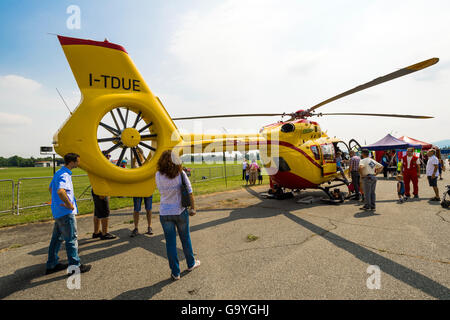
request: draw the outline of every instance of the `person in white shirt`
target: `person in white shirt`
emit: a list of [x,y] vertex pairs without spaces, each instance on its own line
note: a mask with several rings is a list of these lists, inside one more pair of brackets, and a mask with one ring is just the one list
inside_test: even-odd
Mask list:
[[369,157],[369,150],[363,149],[361,153],[362,159],[359,163],[359,169],[361,178],[362,176],[364,197],[365,205],[360,209],[374,211],[375,209],[376,193],[375,195],[376,184],[377,180],[376,175],[383,171],[383,165],[382,165]]
[[247,160],[244,160],[242,164],[242,180],[244,180],[246,175],[246,171],[248,164]]
[[[196,214],[195,205],[191,184],[186,174],[182,169],[181,161],[177,155],[170,150],[167,150],[162,153],[157,165],[158,170],[155,176],[156,184],[160,194],[160,220],[165,236],[167,254],[171,271],[171,276],[173,280],[180,280],[180,270],[176,244],[176,233],[177,229],[181,241],[188,268],[187,270],[191,271],[200,265],[200,260],[195,260],[191,242],[189,227],[189,216],[193,216]],[[182,197],[181,192],[182,180],[187,187],[189,193],[191,206],[189,210],[181,205]]]
[[429,186],[432,187],[435,193],[435,197],[431,198],[430,201],[440,201],[439,192],[437,185],[438,172],[439,162],[438,158],[435,155],[436,151],[434,149],[430,149],[427,154],[428,156],[428,160],[426,168],[426,172],[427,178],[429,182]]

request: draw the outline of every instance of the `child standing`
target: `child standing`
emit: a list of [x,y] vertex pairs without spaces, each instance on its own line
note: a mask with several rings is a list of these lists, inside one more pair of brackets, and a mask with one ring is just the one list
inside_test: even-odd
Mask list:
[[398,196],[399,198],[398,203],[402,203],[404,202],[405,190],[405,186],[404,184],[402,175],[399,174],[397,177],[397,190]]
[[262,174],[261,168],[258,168],[258,183],[261,184],[262,184],[263,179]]

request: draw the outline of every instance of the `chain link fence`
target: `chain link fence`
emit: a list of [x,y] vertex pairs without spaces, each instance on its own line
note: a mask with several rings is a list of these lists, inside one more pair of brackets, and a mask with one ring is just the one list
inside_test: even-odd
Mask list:
[[0,180],[0,213],[10,213],[14,212],[14,182],[15,181],[7,179],[9,180]]

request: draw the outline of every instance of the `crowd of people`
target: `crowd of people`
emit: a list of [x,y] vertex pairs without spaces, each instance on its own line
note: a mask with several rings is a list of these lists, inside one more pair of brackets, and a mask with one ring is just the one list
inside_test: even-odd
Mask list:
[[[176,280],[180,279],[180,269],[176,245],[177,231],[181,241],[187,264],[187,271],[191,271],[200,266],[200,260],[194,259],[189,227],[189,217],[196,215],[195,203],[189,178],[183,170],[180,160],[175,153],[168,150],[163,152],[157,164],[157,171],[155,176],[156,184],[160,194],[160,210],[159,215],[165,238],[167,255],[172,279]],[[62,270],[67,269],[69,276],[77,272],[82,274],[91,270],[91,265],[81,263],[78,253],[78,244],[76,216],[78,212],[72,181],[72,170],[78,167],[80,160],[80,155],[73,153],[69,153],[64,156],[65,165],[55,173],[49,187],[49,191],[52,197],[51,208],[54,221],[53,231],[48,251],[48,257],[46,265],[46,275]],[[92,237],[107,240],[117,238],[108,232],[109,204],[108,197],[97,195],[93,189],[92,194],[94,202],[94,231]],[[144,201],[148,225],[147,234],[153,234],[151,223],[152,195],[144,198],[138,197],[133,198],[134,208],[133,214],[135,227],[130,236],[135,237],[138,233],[138,224],[142,201]],[[68,263],[60,263],[58,253],[63,242],[65,242]],[[188,200],[183,199],[183,190],[186,190]],[[142,156],[142,150],[138,150],[138,156]],[[138,166],[134,162],[132,166]]]
[[246,185],[254,185],[256,184],[256,180],[258,180],[258,184],[262,184],[263,180],[262,171],[261,167],[257,164],[255,160],[254,160],[250,163],[249,164],[247,160],[244,160],[242,166],[242,180],[246,180]]
[[[399,157],[397,169],[395,173],[397,182],[396,186],[396,190],[398,197],[398,203],[402,203],[411,199],[411,183],[413,199],[419,199],[419,189],[418,182],[421,175],[421,168],[424,167],[424,172],[427,177],[429,186],[433,189],[435,196],[430,199],[430,201],[440,201],[439,190],[437,184],[438,177],[442,178],[442,173],[445,169],[443,160],[440,158],[437,150],[433,149],[428,150],[426,154],[422,153],[418,156],[414,154],[414,148],[408,148],[406,153],[403,157]],[[376,176],[382,172],[387,178],[388,167],[395,164],[393,155],[386,152],[382,156],[381,164],[370,156],[370,151],[364,148],[361,153],[361,158],[356,155],[354,151],[350,151],[349,168],[352,184],[352,188],[355,194],[355,199],[363,198],[364,206],[360,209],[367,210],[375,210],[376,196],[376,184],[377,180]],[[342,171],[337,164],[337,171],[342,173]]]
[[[186,270],[191,271],[200,266],[200,261],[194,258],[189,228],[189,217],[196,214],[195,203],[189,178],[175,153],[168,150],[163,152],[157,164],[157,171],[155,176],[156,184],[160,194],[160,210],[159,215],[165,238],[167,255],[172,279],[176,280],[180,279],[180,269],[176,246],[176,237],[177,231],[181,241],[188,268]],[[87,272],[91,269],[91,265],[82,264],[78,255],[77,226],[75,216],[78,212],[72,181],[72,170],[78,167],[80,160],[80,156],[74,153],[69,153],[64,156],[65,165],[55,173],[49,187],[49,191],[52,197],[51,208],[54,221],[53,231],[48,251],[48,259],[46,265],[46,275],[75,265],[81,273]],[[436,150],[430,149],[425,156],[420,157],[414,154],[414,150],[410,147],[404,156],[399,159],[396,190],[400,203],[407,201],[411,198],[410,184],[413,184],[413,198],[419,198],[418,180],[421,175],[421,166],[425,166],[425,172],[430,186],[436,195],[429,201],[440,201],[437,179],[445,169],[444,163],[436,155]],[[351,184],[357,200],[362,198],[364,202],[363,210],[376,210],[376,193],[377,175],[386,172],[386,162],[390,167],[393,163],[387,152],[380,164],[370,156],[369,150],[363,149],[360,157],[350,150],[350,157],[348,161]],[[99,238],[103,240],[109,240],[117,237],[108,232],[108,222],[110,211],[108,197],[99,195],[92,189],[92,194],[94,202],[94,231],[91,238]],[[146,197],[133,197],[133,214],[134,228],[129,236],[133,237],[139,234],[138,227],[140,213],[143,201],[147,215],[147,234],[152,235],[152,196]],[[244,159],[242,177],[246,184],[255,185],[257,177],[262,184],[261,168],[254,159],[251,163]],[[68,264],[60,264],[58,255],[62,242],[65,242]],[[337,169],[347,183],[347,178],[343,169],[343,161],[340,152],[337,152]],[[139,163],[144,163],[135,159],[131,167],[137,167]],[[143,157],[143,151],[138,149],[137,153],[139,157]],[[104,154],[110,160],[110,155]]]

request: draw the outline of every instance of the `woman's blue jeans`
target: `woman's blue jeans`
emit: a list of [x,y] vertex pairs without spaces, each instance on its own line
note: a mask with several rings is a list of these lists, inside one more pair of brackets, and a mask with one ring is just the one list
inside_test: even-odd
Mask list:
[[191,241],[189,227],[189,216],[187,208],[179,215],[160,215],[160,219],[166,240],[166,246],[169,265],[173,275],[176,276],[180,275],[180,270],[178,257],[176,243],[176,231],[177,229],[181,241],[188,268],[194,267],[195,261]]
[[77,223],[74,214],[68,214],[55,220],[52,237],[49,248],[47,265],[47,269],[53,269],[58,263],[59,258],[58,255],[62,242],[65,241],[65,244],[69,267],[71,265],[80,266],[80,260],[78,254],[77,227]]

